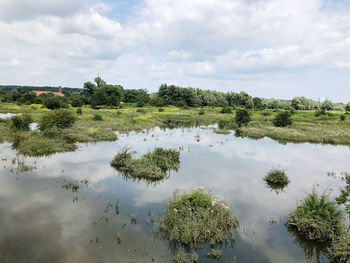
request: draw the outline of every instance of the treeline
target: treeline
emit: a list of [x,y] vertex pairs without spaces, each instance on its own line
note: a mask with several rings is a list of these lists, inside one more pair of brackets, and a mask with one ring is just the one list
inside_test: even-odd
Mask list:
[[[102,78],[98,77],[92,82],[85,82],[82,89],[74,89],[75,92],[69,92],[65,93],[65,97],[57,97],[50,94],[37,96],[28,89],[19,89],[12,93],[8,93],[0,89],[0,93],[3,102],[15,102],[22,104],[40,103],[49,108],[66,107],[69,103],[74,107],[80,107],[84,105],[89,105],[93,108],[112,107],[118,107],[122,102],[127,103],[135,103],[139,108],[148,105],[161,107],[171,105],[182,107],[202,107],[206,106],[219,107],[237,107],[249,109],[270,109],[301,110],[311,110],[328,111],[332,110],[341,111],[350,111],[350,104],[336,103],[326,100],[322,103],[303,97],[296,97],[291,100],[282,100],[253,97],[242,91],[238,93],[234,92],[223,92],[190,88],[185,88],[172,85],[162,84],[157,92],[149,94],[146,89],[125,89],[120,85],[107,84]],[[57,91],[56,87],[53,91]]]
[[[34,90],[39,91],[57,92],[58,91],[58,87],[48,86],[29,86],[11,85],[0,85],[0,93],[1,91],[6,94],[10,94],[14,93],[18,91],[30,91]],[[81,91],[81,89],[77,88],[62,87],[62,93],[67,94],[68,94]]]

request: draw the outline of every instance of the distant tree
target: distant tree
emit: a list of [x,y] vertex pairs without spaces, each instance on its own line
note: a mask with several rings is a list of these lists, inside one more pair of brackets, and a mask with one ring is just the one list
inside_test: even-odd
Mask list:
[[331,101],[327,99],[327,100],[324,101],[321,105],[321,110],[328,111],[333,110],[334,106],[332,102]]
[[61,102],[60,98],[51,94],[52,95],[47,96],[43,103],[44,103],[44,106],[51,110],[61,108]]
[[103,79],[98,76],[98,78],[97,76],[94,80],[97,86],[98,87],[102,87],[100,86],[106,85],[106,83]]
[[264,105],[262,99],[258,97],[254,97],[253,100],[253,104],[255,109],[264,109]]
[[136,98],[137,105],[138,107],[142,107],[147,103],[149,103],[150,99],[149,95],[147,91],[148,90],[140,89],[139,88]]
[[348,102],[345,106],[345,110],[346,112],[350,112],[350,102]]

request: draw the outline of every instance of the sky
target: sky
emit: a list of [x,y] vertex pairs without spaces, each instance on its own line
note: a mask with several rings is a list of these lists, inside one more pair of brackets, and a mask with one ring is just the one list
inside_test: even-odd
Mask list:
[[119,84],[126,88],[146,89],[152,92],[157,91],[162,82],[181,86],[223,91],[244,91],[254,96],[269,98],[290,99],[296,96],[304,96],[315,99],[327,97],[336,102],[350,102],[350,0],[344,0],[141,0],[0,0],[0,84],[62,86],[81,88],[84,82],[92,80],[98,75],[110,84]]

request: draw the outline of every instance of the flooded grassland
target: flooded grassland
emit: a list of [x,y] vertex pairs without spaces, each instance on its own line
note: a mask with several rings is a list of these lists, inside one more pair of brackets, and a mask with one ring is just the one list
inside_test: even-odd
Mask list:
[[[212,127],[161,129],[156,127],[146,131],[118,134],[118,140],[111,142],[100,142],[93,144],[78,144],[75,152],[58,153],[48,157],[24,157],[17,154],[8,143],[4,142],[0,147],[0,262],[171,262],[181,250],[189,256],[195,252],[201,262],[215,262],[217,257],[223,262],[328,262],[327,247],[307,241],[289,230],[286,225],[289,213],[295,209],[298,201],[304,199],[314,188],[320,193],[327,190],[333,198],[346,183],[340,179],[349,168],[350,152],[348,146],[319,145],[306,143],[302,144],[282,144],[267,138],[258,140],[236,137],[232,134],[217,134]],[[158,219],[164,215],[169,199],[173,197],[176,190],[188,193],[199,187],[210,192],[230,209],[239,224],[234,226],[234,240],[210,246],[210,239],[199,246],[178,246],[166,235],[159,235]],[[159,147],[179,150],[179,166],[167,172],[163,179],[150,181],[123,175],[110,166],[111,162],[116,155],[126,149],[136,152],[132,157],[139,160]],[[270,188],[263,179],[273,169],[283,171],[288,177],[288,183],[281,189]]]

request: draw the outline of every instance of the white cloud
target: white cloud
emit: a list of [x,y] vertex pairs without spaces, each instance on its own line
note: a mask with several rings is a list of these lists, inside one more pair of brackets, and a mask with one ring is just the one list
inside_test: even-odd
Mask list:
[[[120,16],[118,6],[92,0],[70,2],[66,0],[49,2],[41,0],[25,1],[0,0],[0,66],[2,70],[0,76],[4,83],[48,85],[81,86],[83,82],[94,77],[99,72],[108,82],[120,82],[125,86],[131,88],[142,88],[146,82],[148,89],[155,90],[160,83],[169,82],[190,86],[225,90],[232,89],[243,89],[259,94],[264,87],[265,97],[283,95],[287,97],[298,95],[312,96],[316,91],[324,93],[334,93],[334,89],[329,87],[327,83],[335,83],[338,87],[337,98],[346,99],[341,93],[350,82],[346,81],[345,74],[349,73],[350,45],[350,18],[347,13],[335,6],[328,8],[329,2],[320,0],[295,0],[291,1],[279,0],[190,0],[169,1],[145,0],[133,8],[133,13],[125,22],[112,19]],[[276,93],[276,88],[285,89]]]

